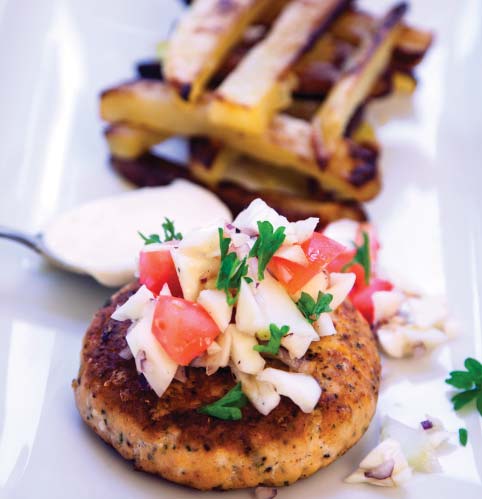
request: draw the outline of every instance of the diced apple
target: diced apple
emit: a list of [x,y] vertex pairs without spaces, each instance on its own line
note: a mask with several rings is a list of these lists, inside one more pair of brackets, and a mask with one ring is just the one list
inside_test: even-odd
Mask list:
[[354,273],[330,273],[330,286],[325,292],[331,294],[333,298],[330,304],[330,309],[335,310],[344,301],[349,294],[355,282],[356,276]]
[[279,326],[287,325],[290,329],[290,332],[294,334],[308,337],[314,340],[318,339],[318,336],[311,325],[301,313],[282,285],[268,273],[265,273],[265,279],[259,283],[259,285],[255,291],[255,298],[260,308],[266,316],[269,323],[273,323]]
[[220,262],[218,258],[210,258],[198,256],[190,256],[184,252],[184,248],[179,247],[171,249],[171,253],[176,269],[183,293],[184,300],[196,301],[203,286],[203,281],[207,281],[218,274]]
[[232,371],[236,378],[236,380],[242,384],[242,391],[248,398],[254,407],[262,414],[266,416],[276,407],[277,407],[280,401],[280,396],[271,383],[264,382],[256,379],[256,376],[243,373],[232,365]]
[[236,326],[241,332],[253,335],[260,333],[262,338],[264,332],[267,336],[267,332],[269,329],[269,324],[264,314],[260,308],[253,294],[252,286],[243,279],[241,283],[240,291],[237,303],[235,321],[236,319]]
[[232,307],[227,302],[226,296],[224,292],[219,290],[202,290],[200,293],[197,301],[208,313],[212,318],[221,331],[224,331],[228,326],[230,322],[232,314]]
[[292,296],[295,301],[298,301],[301,296],[302,292],[309,294],[316,302],[319,292],[325,293],[328,287],[329,283],[329,279],[328,275],[325,271],[321,271],[312,278],[299,290]]
[[258,381],[263,381],[272,384],[280,395],[288,396],[303,412],[308,413],[312,412],[316,406],[321,394],[321,389],[318,383],[312,376],[301,373],[294,373],[272,368],[266,368],[256,376]]
[[126,302],[115,310],[112,315],[112,319],[119,321],[132,320],[134,321],[139,319],[143,316],[146,306],[154,300],[154,294],[143,284]]
[[[160,398],[170,384],[177,370],[178,366],[167,354],[152,333],[152,324],[155,307],[155,302],[151,301],[145,308],[143,316],[132,328],[126,336],[126,340],[131,351],[136,361],[136,366],[138,371],[143,373],[151,387]],[[141,354],[143,360],[139,361]]]
[[219,236],[217,224],[209,227],[194,230],[187,234],[178,246],[188,256],[208,258],[220,256]]
[[234,365],[242,372],[249,374],[256,374],[264,368],[265,362],[263,358],[253,347],[258,344],[258,343],[255,337],[237,330],[235,326],[231,325],[229,328],[232,336],[231,351],[231,358]]
[[321,337],[335,335],[336,333],[336,329],[333,322],[331,315],[328,313],[321,313],[317,321],[313,325],[315,329]]

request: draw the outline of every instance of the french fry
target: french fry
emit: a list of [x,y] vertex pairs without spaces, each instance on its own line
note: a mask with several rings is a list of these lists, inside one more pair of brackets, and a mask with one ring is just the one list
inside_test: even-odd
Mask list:
[[[221,183],[212,189],[227,205],[235,215],[248,206],[250,202],[259,197],[265,200],[269,205],[292,221],[303,219],[311,216],[320,218],[320,226],[322,227],[335,220],[342,218],[348,218],[360,221],[366,220],[366,215],[363,209],[357,202],[344,202],[329,200],[315,200],[292,194],[269,191],[252,191],[228,181]],[[128,160],[116,158],[112,158],[111,162],[114,169],[128,181],[140,187],[162,185],[167,185],[176,179],[181,178],[200,183],[191,174],[186,165],[179,164],[151,154],[147,154],[134,160]]]
[[402,4],[392,9],[381,19],[369,41],[362,46],[353,65],[336,84],[330,92],[312,121],[314,142],[318,159],[323,164],[331,155],[345,156],[343,134],[348,122],[355,111],[370,94],[375,84],[389,63],[394,48],[401,28],[400,22],[406,10],[406,4]]
[[289,73],[296,61],[310,48],[314,41],[348,2],[344,0],[329,0],[319,1],[293,0],[283,10],[274,23],[269,34],[248,53],[222,83],[215,93],[209,111],[209,119],[217,125],[252,134],[259,134],[264,131],[275,112],[287,107],[290,103],[290,94],[296,83]]
[[367,200],[372,199],[381,188],[376,164],[372,164],[369,170],[366,161],[351,157],[349,148],[345,149],[343,155],[334,156],[323,169],[317,163],[312,144],[312,128],[309,123],[283,114],[275,116],[264,133],[260,135],[248,135],[236,132],[228,128],[213,126],[206,116],[209,94],[197,104],[190,104],[181,100],[174,91],[161,82],[141,80],[123,85],[104,92],[101,98],[101,117],[110,124],[127,123],[132,126],[144,128],[162,134],[197,136],[209,136],[217,139],[234,148],[262,161],[293,169],[315,178],[324,189],[335,192],[338,197],[346,199]]
[[175,31],[168,44],[163,68],[166,79],[179,93],[183,98],[192,101],[197,100],[203,91],[206,84],[218,68],[226,54],[241,37],[247,26],[259,16],[270,4],[272,0],[231,0],[227,1],[213,0],[197,0],[181,19]]
[[154,132],[148,129],[136,128],[121,124],[119,124],[114,127],[110,126],[105,129],[104,134],[108,143],[111,154],[119,158],[129,159],[138,157],[148,151],[151,147],[160,143],[168,139],[171,135]]

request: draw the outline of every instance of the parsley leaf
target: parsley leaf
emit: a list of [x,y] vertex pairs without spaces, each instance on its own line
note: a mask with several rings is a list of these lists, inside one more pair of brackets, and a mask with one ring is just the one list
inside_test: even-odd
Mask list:
[[165,242],[175,240],[182,240],[183,237],[181,233],[176,233],[175,227],[174,226],[174,222],[166,217],[165,216],[165,221],[162,225],[162,226],[164,233],[164,238]]
[[281,345],[281,341],[282,337],[288,333],[290,328],[286,325],[279,328],[275,324],[271,323],[269,327],[270,333],[269,342],[265,345],[257,345],[253,346],[253,350],[263,353],[268,353],[273,355],[277,355],[279,351]]
[[352,260],[346,264],[342,267],[341,271],[344,272],[351,266],[356,263],[358,263],[362,266],[364,270],[365,282],[368,285],[370,281],[371,271],[370,249],[370,245],[369,236],[367,232],[363,231],[362,235],[363,237],[363,242],[361,246],[356,246],[356,252]]
[[148,236],[146,236],[142,233],[139,230],[138,232],[139,236],[144,240],[144,244],[146,245],[158,243],[162,243],[162,242],[159,235],[157,234],[152,234]]
[[[162,226],[164,233],[164,242],[175,240],[182,240],[183,237],[181,233],[176,233],[175,231],[174,222],[166,217],[165,216],[165,221]],[[150,234],[149,236],[145,236],[142,232],[138,231],[139,236],[144,240],[144,244],[147,245],[156,243],[160,244],[163,242],[161,239],[159,234]]]
[[453,371],[449,373],[449,378],[445,380],[446,383],[454,387],[463,391],[455,395],[451,399],[454,410],[458,410],[470,403],[472,400],[477,399],[476,404],[478,412],[482,415],[482,364],[474,358],[467,358],[464,363],[466,371]]
[[268,221],[257,221],[259,235],[249,254],[250,257],[258,257],[258,278],[260,281],[264,279],[264,273],[267,266],[276,251],[277,251],[284,241],[286,237],[285,233],[285,227],[278,227],[275,232],[273,225]]
[[312,324],[317,320],[322,313],[331,312],[332,310],[329,306],[333,299],[333,295],[329,293],[325,294],[319,291],[316,302],[308,293],[302,292],[300,298],[296,304],[298,308],[303,314],[308,321]]
[[224,420],[240,420],[242,417],[242,413],[240,409],[244,407],[247,404],[248,400],[246,396],[242,391],[241,387],[241,383],[237,383],[234,387],[221,398],[214,402],[198,409],[197,413],[206,414]]
[[247,260],[245,257],[241,262],[238,258],[235,252],[228,253],[230,243],[232,239],[224,237],[223,228],[218,229],[221,254],[221,262],[216,284],[216,288],[225,292],[227,299],[228,305],[234,305],[238,297],[241,284],[241,279],[247,275],[248,269]]
[[467,429],[464,428],[460,428],[458,431],[459,437],[459,441],[461,445],[465,447],[468,441],[468,433]]

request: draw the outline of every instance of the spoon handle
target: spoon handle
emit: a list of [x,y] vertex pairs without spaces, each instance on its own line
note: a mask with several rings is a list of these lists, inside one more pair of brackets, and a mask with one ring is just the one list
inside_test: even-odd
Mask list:
[[42,253],[42,250],[40,246],[40,241],[38,236],[33,235],[11,228],[0,225],[0,238],[8,239],[22,244],[37,252],[38,253]]

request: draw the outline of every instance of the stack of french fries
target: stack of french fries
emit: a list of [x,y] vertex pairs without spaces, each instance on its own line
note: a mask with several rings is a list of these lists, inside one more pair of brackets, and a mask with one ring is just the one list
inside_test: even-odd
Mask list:
[[[140,77],[134,81],[111,88],[102,93],[100,106],[102,118],[109,124],[105,133],[116,169],[138,185],[164,184],[178,177],[191,179],[212,189],[237,212],[255,197],[262,197],[291,219],[319,216],[323,224],[342,217],[361,219],[365,216],[359,203],[374,198],[382,187],[378,165],[379,148],[373,129],[364,119],[364,110],[371,99],[387,95],[395,91],[412,92],[416,85],[413,69],[422,60],[432,41],[432,34],[407,26],[403,20],[407,7],[405,3],[398,4],[379,18],[355,8],[354,2],[346,0],[195,0],[179,21],[171,38],[163,43],[163,54],[158,60],[138,67]],[[190,161],[186,168],[149,153],[154,146],[173,136],[189,137],[190,143]]]

